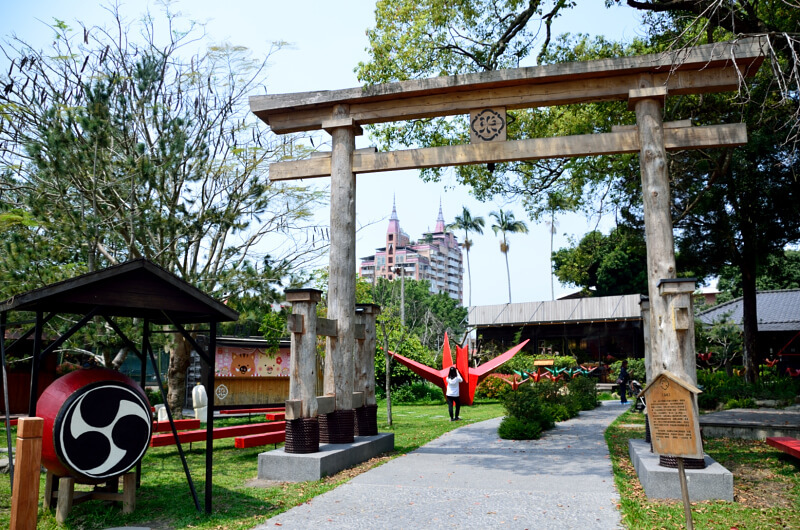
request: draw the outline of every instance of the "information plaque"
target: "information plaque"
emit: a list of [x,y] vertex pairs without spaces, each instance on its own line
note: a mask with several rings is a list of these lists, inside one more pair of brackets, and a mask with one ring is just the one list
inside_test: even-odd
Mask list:
[[697,396],[701,392],[696,386],[672,373],[665,371],[658,375],[644,390],[653,449],[656,454],[669,456],[700,459],[704,457],[698,419]]

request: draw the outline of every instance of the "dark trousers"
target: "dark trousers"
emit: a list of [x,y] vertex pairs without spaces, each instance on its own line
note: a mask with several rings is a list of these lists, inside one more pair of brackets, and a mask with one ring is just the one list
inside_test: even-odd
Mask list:
[[619,391],[620,395],[621,403],[626,403],[627,401],[626,390],[627,392],[627,385],[628,384],[624,383],[619,385]]
[[[446,399],[448,406],[449,415],[451,419],[458,418],[460,413],[460,400],[458,396],[446,396]],[[455,417],[453,411],[453,406],[455,403]]]

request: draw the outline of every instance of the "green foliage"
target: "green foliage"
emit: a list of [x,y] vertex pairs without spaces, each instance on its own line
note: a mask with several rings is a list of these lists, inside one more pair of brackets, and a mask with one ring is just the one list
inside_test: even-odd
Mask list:
[[750,408],[755,405],[754,400],[775,400],[784,404],[790,404],[800,393],[800,381],[780,374],[773,370],[763,370],[761,379],[754,383],[748,383],[743,377],[729,375],[723,370],[700,369],[697,371],[698,383],[703,392],[698,396],[698,405],[703,409],[715,409],[722,405],[728,408],[737,407]]
[[[629,361],[627,369],[631,380],[638,380],[644,387],[646,380],[646,371],[643,359],[630,358],[625,360]],[[613,362],[609,366],[610,374],[612,374],[614,381],[619,373],[621,366],[622,360]]]
[[[457,301],[445,293],[431,293],[429,280],[411,280],[405,279],[404,283],[405,313],[405,322],[406,334],[416,336],[421,343],[431,350],[440,350],[445,332],[453,340],[458,340],[464,332],[468,310]],[[380,320],[396,318],[399,324],[401,293],[401,282],[379,278],[372,292],[372,301],[382,307]]]
[[267,342],[267,346],[264,350],[268,353],[276,353],[280,346],[280,340],[288,335],[287,326],[287,310],[267,313],[263,316],[259,330]]
[[538,438],[541,432],[550,428],[558,421],[563,421],[574,417],[582,410],[591,410],[598,405],[594,379],[579,377],[568,382],[543,380],[538,383],[529,383],[520,387],[516,391],[506,392],[502,397],[502,402],[507,414],[499,430],[500,438],[525,439]]
[[[416,337],[412,335],[404,338],[397,349],[393,351],[413,360],[429,366],[433,365],[434,359],[432,352],[423,346]],[[413,382],[420,382],[421,378],[399,362],[391,361],[391,387],[393,391],[402,386],[409,385]],[[379,348],[376,352],[375,357],[375,370],[376,384],[379,385],[385,380],[386,371],[385,364],[385,358],[383,350]],[[395,329],[390,332],[389,341],[390,344],[397,344],[403,330]],[[382,343],[379,339],[379,347]]]
[[[247,97],[264,79],[268,56],[253,61],[245,48],[227,44],[203,49],[202,27],[175,15],[165,2],[163,9],[169,24],[155,24],[152,16],[136,18],[131,24],[116,3],[106,10],[110,17],[107,27],[75,28],[60,24],[51,27],[57,36],[44,51],[31,45],[21,36],[11,36],[0,47],[12,66],[0,74],[0,84],[5,87],[0,104],[0,214],[4,228],[0,233],[0,298],[133,259],[146,258],[212,296],[251,308],[251,297],[263,303],[270,285],[284,277],[270,277],[264,252],[274,252],[273,263],[286,263],[292,271],[327,248],[321,237],[300,237],[313,227],[313,213],[323,200],[323,193],[307,186],[269,181],[267,165],[286,156],[293,139],[277,142],[267,126],[249,112]],[[97,326],[89,326],[69,340],[68,347],[116,350],[125,343]],[[170,381],[174,409],[185,390],[182,375],[189,362],[189,348],[178,338],[171,352]],[[52,321],[63,328],[71,323]]]
[[606,236],[597,230],[586,234],[577,245],[573,241],[570,247],[560,249],[553,254],[554,273],[562,284],[581,287],[584,293],[599,296],[606,296],[638,293],[647,294],[646,247],[642,231],[623,225],[619,225]]
[[476,388],[475,397],[478,398],[494,399],[501,398],[513,390],[512,389],[511,385],[501,379],[501,378],[490,375],[482,381]]
[[498,436],[503,439],[524,440],[539,439],[543,430],[541,423],[528,421],[512,416],[507,416],[502,419],[498,429]]
[[393,403],[430,403],[434,402],[441,403],[445,402],[444,395],[441,389],[427,382],[411,382],[393,390],[392,397]]
[[[760,266],[756,280],[756,290],[769,290],[792,289],[800,288],[800,251],[794,250],[786,250],[781,254],[769,255]],[[720,271],[717,287],[721,291],[729,293],[731,297],[742,297],[742,282],[741,271],[735,267],[725,266]]]
[[695,343],[697,352],[712,352],[712,356],[709,362],[713,364],[715,370],[724,367],[728,375],[733,375],[732,367],[737,358],[741,359],[743,344],[743,331],[730,317],[730,313],[726,313],[717,318],[711,325],[707,324],[697,319],[695,321]]
[[594,378],[586,377],[577,377],[567,382],[567,387],[569,391],[569,396],[576,400],[579,410],[593,410],[599,403],[596,388],[596,382]]
[[553,427],[554,421],[550,409],[547,405],[547,401],[537,390],[538,385],[532,385],[528,384],[518,388],[517,391],[509,393],[503,398],[502,403],[508,415],[525,422],[538,424],[544,431]]

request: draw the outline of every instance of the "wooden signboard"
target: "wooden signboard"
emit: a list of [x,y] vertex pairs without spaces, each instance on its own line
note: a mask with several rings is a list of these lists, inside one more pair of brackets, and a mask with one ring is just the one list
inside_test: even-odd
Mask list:
[[647,408],[653,451],[657,454],[677,457],[702,459],[704,457],[698,419],[697,395],[701,392],[695,385],[668,371],[664,371],[653,379],[644,391]]

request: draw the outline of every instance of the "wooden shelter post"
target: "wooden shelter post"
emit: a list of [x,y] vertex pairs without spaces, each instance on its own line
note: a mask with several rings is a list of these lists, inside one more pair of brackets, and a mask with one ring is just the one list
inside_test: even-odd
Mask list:
[[629,91],[629,105],[636,113],[647,247],[648,289],[650,308],[650,357],[644,363],[652,369],[651,377],[665,370],[685,377],[692,382],[697,382],[694,355],[694,345],[685,340],[686,336],[694,337],[693,321],[691,317],[684,334],[679,332],[671,309],[673,305],[673,296],[659,287],[662,282],[677,279],[674,247],[673,228],[670,209],[671,203],[662,111],[667,92],[666,86],[654,86],[652,75],[642,75],[639,79],[639,88]]
[[328,305],[328,318],[337,320],[337,337],[327,337],[324,375],[324,394],[335,396],[335,410],[352,410],[354,334],[355,280],[355,221],[356,181],[352,166],[352,156],[355,149],[355,134],[361,130],[349,115],[349,106],[341,104],[333,107],[331,120],[322,125],[332,136],[331,167],[331,195],[330,214],[331,218]]
[[36,405],[38,397],[38,383],[40,364],[40,356],[42,348],[43,320],[43,311],[37,311],[35,323],[32,359],[31,381],[30,385],[29,406],[28,415],[33,418],[36,414]]

